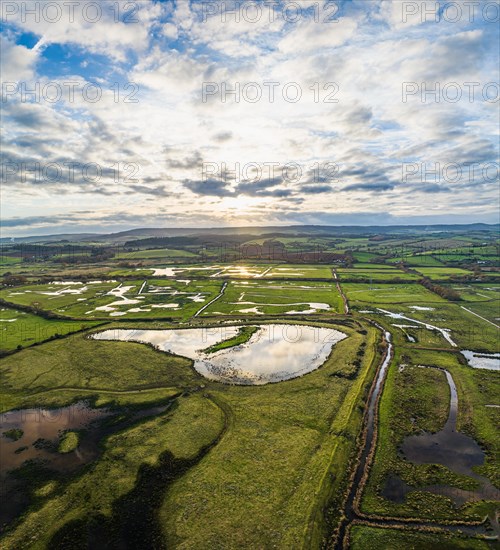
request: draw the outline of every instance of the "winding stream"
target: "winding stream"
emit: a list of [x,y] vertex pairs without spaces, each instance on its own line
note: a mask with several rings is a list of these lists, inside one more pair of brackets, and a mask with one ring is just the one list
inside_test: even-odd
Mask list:
[[[458,524],[451,525],[430,521],[415,521],[391,518],[383,519],[371,518],[360,513],[356,508],[363,491],[365,479],[368,475],[377,441],[377,414],[379,401],[388,368],[392,359],[394,348],[390,333],[374,322],[375,326],[383,332],[387,346],[386,353],[372,386],[364,421],[364,435],[357,465],[349,487],[343,511],[344,518],[340,523],[333,546],[336,550],[345,549],[346,537],[350,523],[360,519],[368,525],[401,528],[409,527],[418,528],[429,528],[460,532],[472,536],[480,534],[487,534],[487,527],[483,525]],[[471,498],[470,492],[451,487],[429,487],[421,489],[444,494],[449,489],[447,496],[458,501],[498,498],[500,493],[487,479],[477,474],[471,469],[473,465],[481,464],[484,459],[484,453],[474,440],[456,431],[456,424],[458,405],[457,391],[452,377],[446,369],[442,369],[445,373],[451,390],[450,411],[446,426],[437,434],[425,434],[431,437],[440,435],[447,444],[442,463],[435,459],[442,452],[439,448],[441,441],[424,441],[424,436],[409,436],[404,450],[408,459],[417,461],[421,463],[437,461],[451,468],[449,454],[454,454],[455,471],[466,474],[482,483],[482,489],[475,491],[477,498]],[[393,486],[395,482],[399,491],[402,487],[405,491],[413,490],[401,480],[397,478],[389,480]],[[399,487],[398,480],[403,484]],[[496,528],[493,521],[492,526]],[[457,447],[460,452],[456,452]]]
[[344,508],[345,519],[341,522],[338,533],[335,548],[341,550],[348,525],[357,517],[354,507],[354,503],[358,490],[362,484],[362,480],[370,465],[369,457],[373,448],[376,443],[375,421],[379,398],[384,384],[387,371],[393,356],[393,347],[391,334],[378,324],[374,323],[379,329],[383,331],[385,341],[387,345],[385,356],[376,376],[369,398],[365,419],[365,434],[362,448],[353,478],[351,482],[348,494]]

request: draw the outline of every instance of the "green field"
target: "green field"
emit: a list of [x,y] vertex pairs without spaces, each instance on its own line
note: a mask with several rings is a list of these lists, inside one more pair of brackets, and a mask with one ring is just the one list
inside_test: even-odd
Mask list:
[[332,271],[330,266],[315,266],[300,264],[295,265],[293,264],[281,264],[281,265],[273,267],[269,272],[264,275],[266,278],[289,279],[303,278],[306,279],[332,279]]
[[[452,347],[447,339],[434,330],[425,328],[424,324],[448,330],[453,341],[462,349],[470,349],[497,352],[499,348],[498,328],[494,325],[499,321],[493,321],[498,315],[499,300],[480,302],[457,302],[451,303],[419,285],[405,285],[382,284],[372,285],[346,283],[342,285],[353,310],[379,320],[387,319],[387,315],[381,309],[416,320],[415,328],[404,328],[403,332],[415,339],[415,345],[424,345],[436,347]],[[391,325],[413,325],[408,319],[390,319]],[[484,317],[484,320],[476,316],[471,311]],[[401,329],[395,328],[396,333],[401,333]]]
[[406,550],[458,550],[462,549],[467,550],[486,550],[491,547],[486,541],[463,536],[413,530],[403,530],[383,528],[378,528],[362,525],[357,525],[352,528],[350,540],[352,550],[364,550],[368,548],[371,550],[396,550],[402,548]]
[[416,267],[415,269],[420,273],[426,277],[430,278],[432,280],[443,280],[460,277],[462,276],[471,275],[471,273],[465,270],[457,268],[445,267]]
[[[5,244],[0,268],[4,283],[0,291],[0,411],[84,406],[105,416],[83,427],[62,426],[52,442],[40,437],[26,447],[27,430],[13,424],[1,431],[0,444],[16,450],[21,466],[2,473],[8,501],[24,503],[14,521],[7,524],[0,535],[1,548],[121,548],[322,549],[329,546],[349,509],[345,499],[360,447],[364,445],[362,426],[370,387],[387,346],[379,327],[391,332],[394,351],[380,399],[375,452],[360,486],[358,519],[346,522],[347,548],[358,550],[493,548],[493,544],[446,527],[451,522],[481,521],[497,512],[499,502],[480,493],[483,481],[500,488],[498,461],[500,372],[470,367],[460,350],[484,354],[500,353],[500,289],[494,281],[500,274],[496,267],[497,238],[484,232],[451,234],[418,232],[316,234],[306,233],[253,236],[236,232],[223,255],[215,239],[185,238],[185,245],[166,237],[119,244],[107,242],[33,245],[37,256],[22,262],[18,256],[32,245]],[[91,339],[91,333],[108,329],[218,329],[224,324],[241,326],[234,336],[203,350],[207,355],[244,350],[258,326],[269,323],[308,324],[346,333],[319,369],[289,381],[257,386],[222,384],[199,375],[190,359],[157,350],[146,344]],[[457,431],[475,440],[485,458],[467,474],[441,464],[416,464],[407,459],[401,449],[406,437],[440,432],[450,411],[450,390],[443,370],[450,371],[458,391]],[[97,449],[90,462],[67,471],[51,467],[51,461],[76,461],[90,449]],[[436,522],[440,529],[432,533],[407,519]],[[23,460],[35,448],[45,449],[45,459]],[[259,248],[263,254],[242,260],[241,251]],[[386,529],[376,522],[382,517],[392,518]],[[294,254],[294,263],[286,263],[287,253]],[[350,311],[344,314],[343,293]],[[487,520],[482,530],[492,533]],[[274,363],[272,354],[261,361]],[[449,494],[462,496],[456,503]]]
[[201,307],[217,295],[222,285],[215,280],[207,281],[196,281],[153,278],[138,280],[126,280],[122,283],[101,283],[81,285],[31,285],[0,291],[0,297],[12,304],[19,304],[53,312],[59,315],[84,319],[103,319],[112,320],[119,317],[134,318],[188,318],[195,314]]
[[121,253],[115,256],[117,260],[128,259],[152,259],[156,260],[160,259],[169,260],[167,259],[192,258],[196,258],[197,256],[189,251],[173,249],[168,249],[148,250],[148,249]]
[[[478,441],[486,452],[484,465],[474,468],[475,473],[485,476],[498,486],[500,482],[496,465],[499,435],[498,428],[498,409],[485,406],[496,403],[500,389],[500,373],[469,368],[459,354],[451,352],[446,353],[420,349],[413,349],[396,334],[397,351],[389,372],[380,408],[379,441],[370,477],[365,490],[361,506],[364,512],[384,516],[400,516],[449,520],[467,519],[477,521],[484,517],[485,512],[495,510],[496,503],[467,502],[461,506],[456,507],[447,495],[433,493],[421,488],[428,486],[445,486],[461,488],[473,496],[478,481],[465,475],[460,475],[445,466],[429,464],[416,465],[404,459],[398,451],[405,436],[426,432],[435,433],[444,426],[449,410],[449,390],[443,373],[439,370],[419,368],[419,365],[446,368],[452,374],[458,389],[459,409],[457,429]],[[387,480],[390,476],[397,476],[413,489],[401,502],[396,502],[381,496]]]
[[334,283],[313,282],[273,281],[258,280],[260,281],[231,281],[227,287],[223,296],[204,311],[202,315],[262,315],[267,314],[271,315],[288,314],[306,314],[329,311],[333,313],[338,313],[342,311],[342,300]]
[[54,338],[57,338],[71,333],[91,328],[99,323],[94,322],[85,322],[54,320],[50,320],[22,311],[4,308],[0,310],[0,351],[10,351],[17,348],[26,347]]
[[[192,547],[215,544],[231,527],[237,545],[294,547],[305,536],[312,539],[322,538],[324,526],[320,511],[346,481],[344,463],[354,451],[354,439],[361,419],[359,405],[372,375],[377,332],[369,327],[367,336],[343,326],[351,337],[339,343],[325,365],[305,378],[263,387],[256,392],[253,388],[223,386],[205,381],[190,368],[187,360],[155,352],[140,344],[89,341],[80,335],[73,338],[71,347],[58,340],[4,359],[2,366],[6,407],[62,404],[85,398],[101,403],[111,400],[117,407],[128,396],[133,397],[135,408],[141,403],[170,399],[176,387],[195,392],[177,400],[172,412],[105,439],[103,456],[91,470],[71,480],[55,478],[45,482],[50,488],[37,488],[37,507],[3,538],[4,548],[17,548],[36,535],[37,546],[83,536],[101,521],[106,533],[115,533],[115,522],[124,524],[123,503],[128,502],[128,511],[144,505],[140,495],[152,497],[147,485],[136,482],[138,469],[161,467],[169,452],[178,460],[194,460],[204,446],[221,436],[221,440],[196,467],[195,462],[170,490],[159,494],[158,527],[168,542]],[[358,377],[345,377],[362,341],[366,347]],[[336,472],[333,492],[326,472]],[[248,521],[241,525],[241,513],[248,514]],[[196,391],[201,382],[205,387],[202,394]],[[90,487],[98,488],[88,498]]]
[[380,266],[376,264],[365,266],[358,265],[356,268],[339,268],[337,271],[342,281],[366,281],[379,282],[400,280],[401,281],[416,281],[419,279],[418,275],[411,273],[406,273],[401,270],[387,266]]

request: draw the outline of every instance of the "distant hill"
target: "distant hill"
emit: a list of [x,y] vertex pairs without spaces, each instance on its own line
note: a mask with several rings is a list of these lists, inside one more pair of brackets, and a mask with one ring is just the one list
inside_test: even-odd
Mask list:
[[72,242],[86,240],[93,240],[102,235],[95,233],[74,233],[69,234],[63,234],[43,235],[37,236],[15,237],[4,237],[0,238],[0,244],[16,243],[53,242],[70,241]]
[[74,242],[97,242],[119,244],[138,240],[187,236],[191,237],[222,236],[260,237],[275,238],[281,236],[308,236],[321,235],[352,236],[367,235],[373,236],[382,235],[402,235],[440,233],[480,232],[500,232],[500,224],[492,224],[474,223],[470,224],[444,225],[399,225],[377,226],[331,226],[311,225],[240,227],[188,228],[140,228],[114,233],[86,233],[60,234],[9,238],[5,237],[0,239],[0,244],[19,243],[31,243],[38,242],[43,243],[69,241]]

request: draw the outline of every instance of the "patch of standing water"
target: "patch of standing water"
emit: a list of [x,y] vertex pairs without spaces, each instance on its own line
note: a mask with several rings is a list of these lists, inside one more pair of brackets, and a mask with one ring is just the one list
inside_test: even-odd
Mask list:
[[[0,499],[9,505],[0,507],[0,526],[5,526],[18,517],[32,502],[30,483],[32,473],[27,477],[18,469],[26,467],[49,472],[49,477],[57,478],[60,473],[72,473],[98,458],[102,451],[101,441],[104,437],[120,431],[141,419],[163,413],[168,409],[169,404],[159,405],[140,410],[127,411],[122,409],[124,415],[120,420],[107,423],[106,419],[115,415],[120,411],[90,408],[85,402],[79,402],[70,406],[54,409],[24,409],[6,412],[0,415]],[[62,434],[71,430],[79,431],[81,435],[78,445],[73,451],[62,453],[57,451]]]
[[376,308],[385,314],[389,317],[393,319],[401,319],[413,322],[424,326],[429,330],[433,330],[438,332],[442,335],[445,340],[449,342],[451,346],[456,347],[458,346],[452,339],[450,335],[450,330],[441,328],[403,315],[404,314],[395,313],[385,310],[381,308]]
[[[408,485],[398,476],[390,475],[382,492],[384,497],[396,502],[403,502],[407,493],[416,490],[425,491],[448,496],[459,506],[468,501],[489,500],[499,500],[500,492],[491,483],[488,479],[475,473],[473,467],[483,464],[485,456],[483,451],[474,439],[457,431],[456,426],[458,407],[458,396],[456,386],[450,373],[444,369],[437,369],[444,372],[450,389],[450,409],[447,421],[443,429],[436,433],[426,433],[405,437],[401,449],[406,459],[416,464],[442,464],[454,472],[471,477],[480,482],[480,487],[474,491],[468,491],[453,487],[442,485],[433,485],[421,487],[413,487]],[[437,368],[420,365],[421,368]]]
[[149,343],[161,350],[193,359],[195,370],[205,377],[219,382],[243,385],[259,385],[287,380],[301,376],[317,369],[325,362],[335,344],[347,337],[345,333],[332,329],[302,325],[284,324],[260,325],[257,330],[246,343],[212,353],[203,351],[238,334],[241,326],[228,326],[215,328],[168,330],[141,330],[113,329],[94,334],[93,338],[101,340],[117,340]]
[[[22,429],[22,436],[14,441],[10,440],[3,434],[0,441],[0,470],[2,474],[11,469],[19,467],[24,462],[29,459],[49,459],[57,465],[62,466],[70,462],[82,463],[87,458],[80,452],[70,453],[66,455],[54,454],[53,445],[57,448],[57,444],[60,434],[67,430],[77,430],[89,426],[93,422],[109,415],[105,409],[91,409],[84,403],[79,403],[58,409],[26,409],[8,412],[0,415],[0,434],[4,433],[11,429]],[[22,451],[18,450],[24,447]]]
[[474,368],[481,369],[492,370],[496,371],[500,370],[500,353],[490,353],[492,354],[470,351],[472,350],[462,350],[461,353],[465,356],[467,360],[469,365]]
[[274,303],[259,304],[252,301],[240,301],[236,302],[230,302],[230,305],[253,305],[253,308],[241,309],[238,312],[245,313],[250,313],[263,314],[259,308],[265,306],[276,307],[305,306],[309,306],[309,308],[302,311],[296,310],[291,310],[284,313],[288,315],[305,314],[310,314],[317,313],[319,310],[324,311],[330,310],[330,306],[325,303],[308,302],[288,303],[284,303],[280,304]]
[[179,270],[175,268],[156,268],[154,269],[153,270],[153,276],[165,276],[172,277],[176,275],[176,274]]

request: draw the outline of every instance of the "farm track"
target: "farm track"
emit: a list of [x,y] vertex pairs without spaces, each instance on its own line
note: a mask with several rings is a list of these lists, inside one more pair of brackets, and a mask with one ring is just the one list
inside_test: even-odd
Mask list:
[[467,308],[463,306],[461,306],[461,308],[475,316],[492,325],[496,327],[497,329],[500,328],[500,326],[485,318]]
[[228,284],[228,282],[227,281],[223,283],[220,293],[212,300],[200,308],[193,316],[194,317],[198,317],[202,312],[219,299],[223,296],[226,288]]
[[349,308],[348,300],[342,289],[338,275],[335,269],[332,269],[333,278],[334,278],[338,291],[342,298],[344,306],[344,314],[347,314],[346,315],[350,313]]

